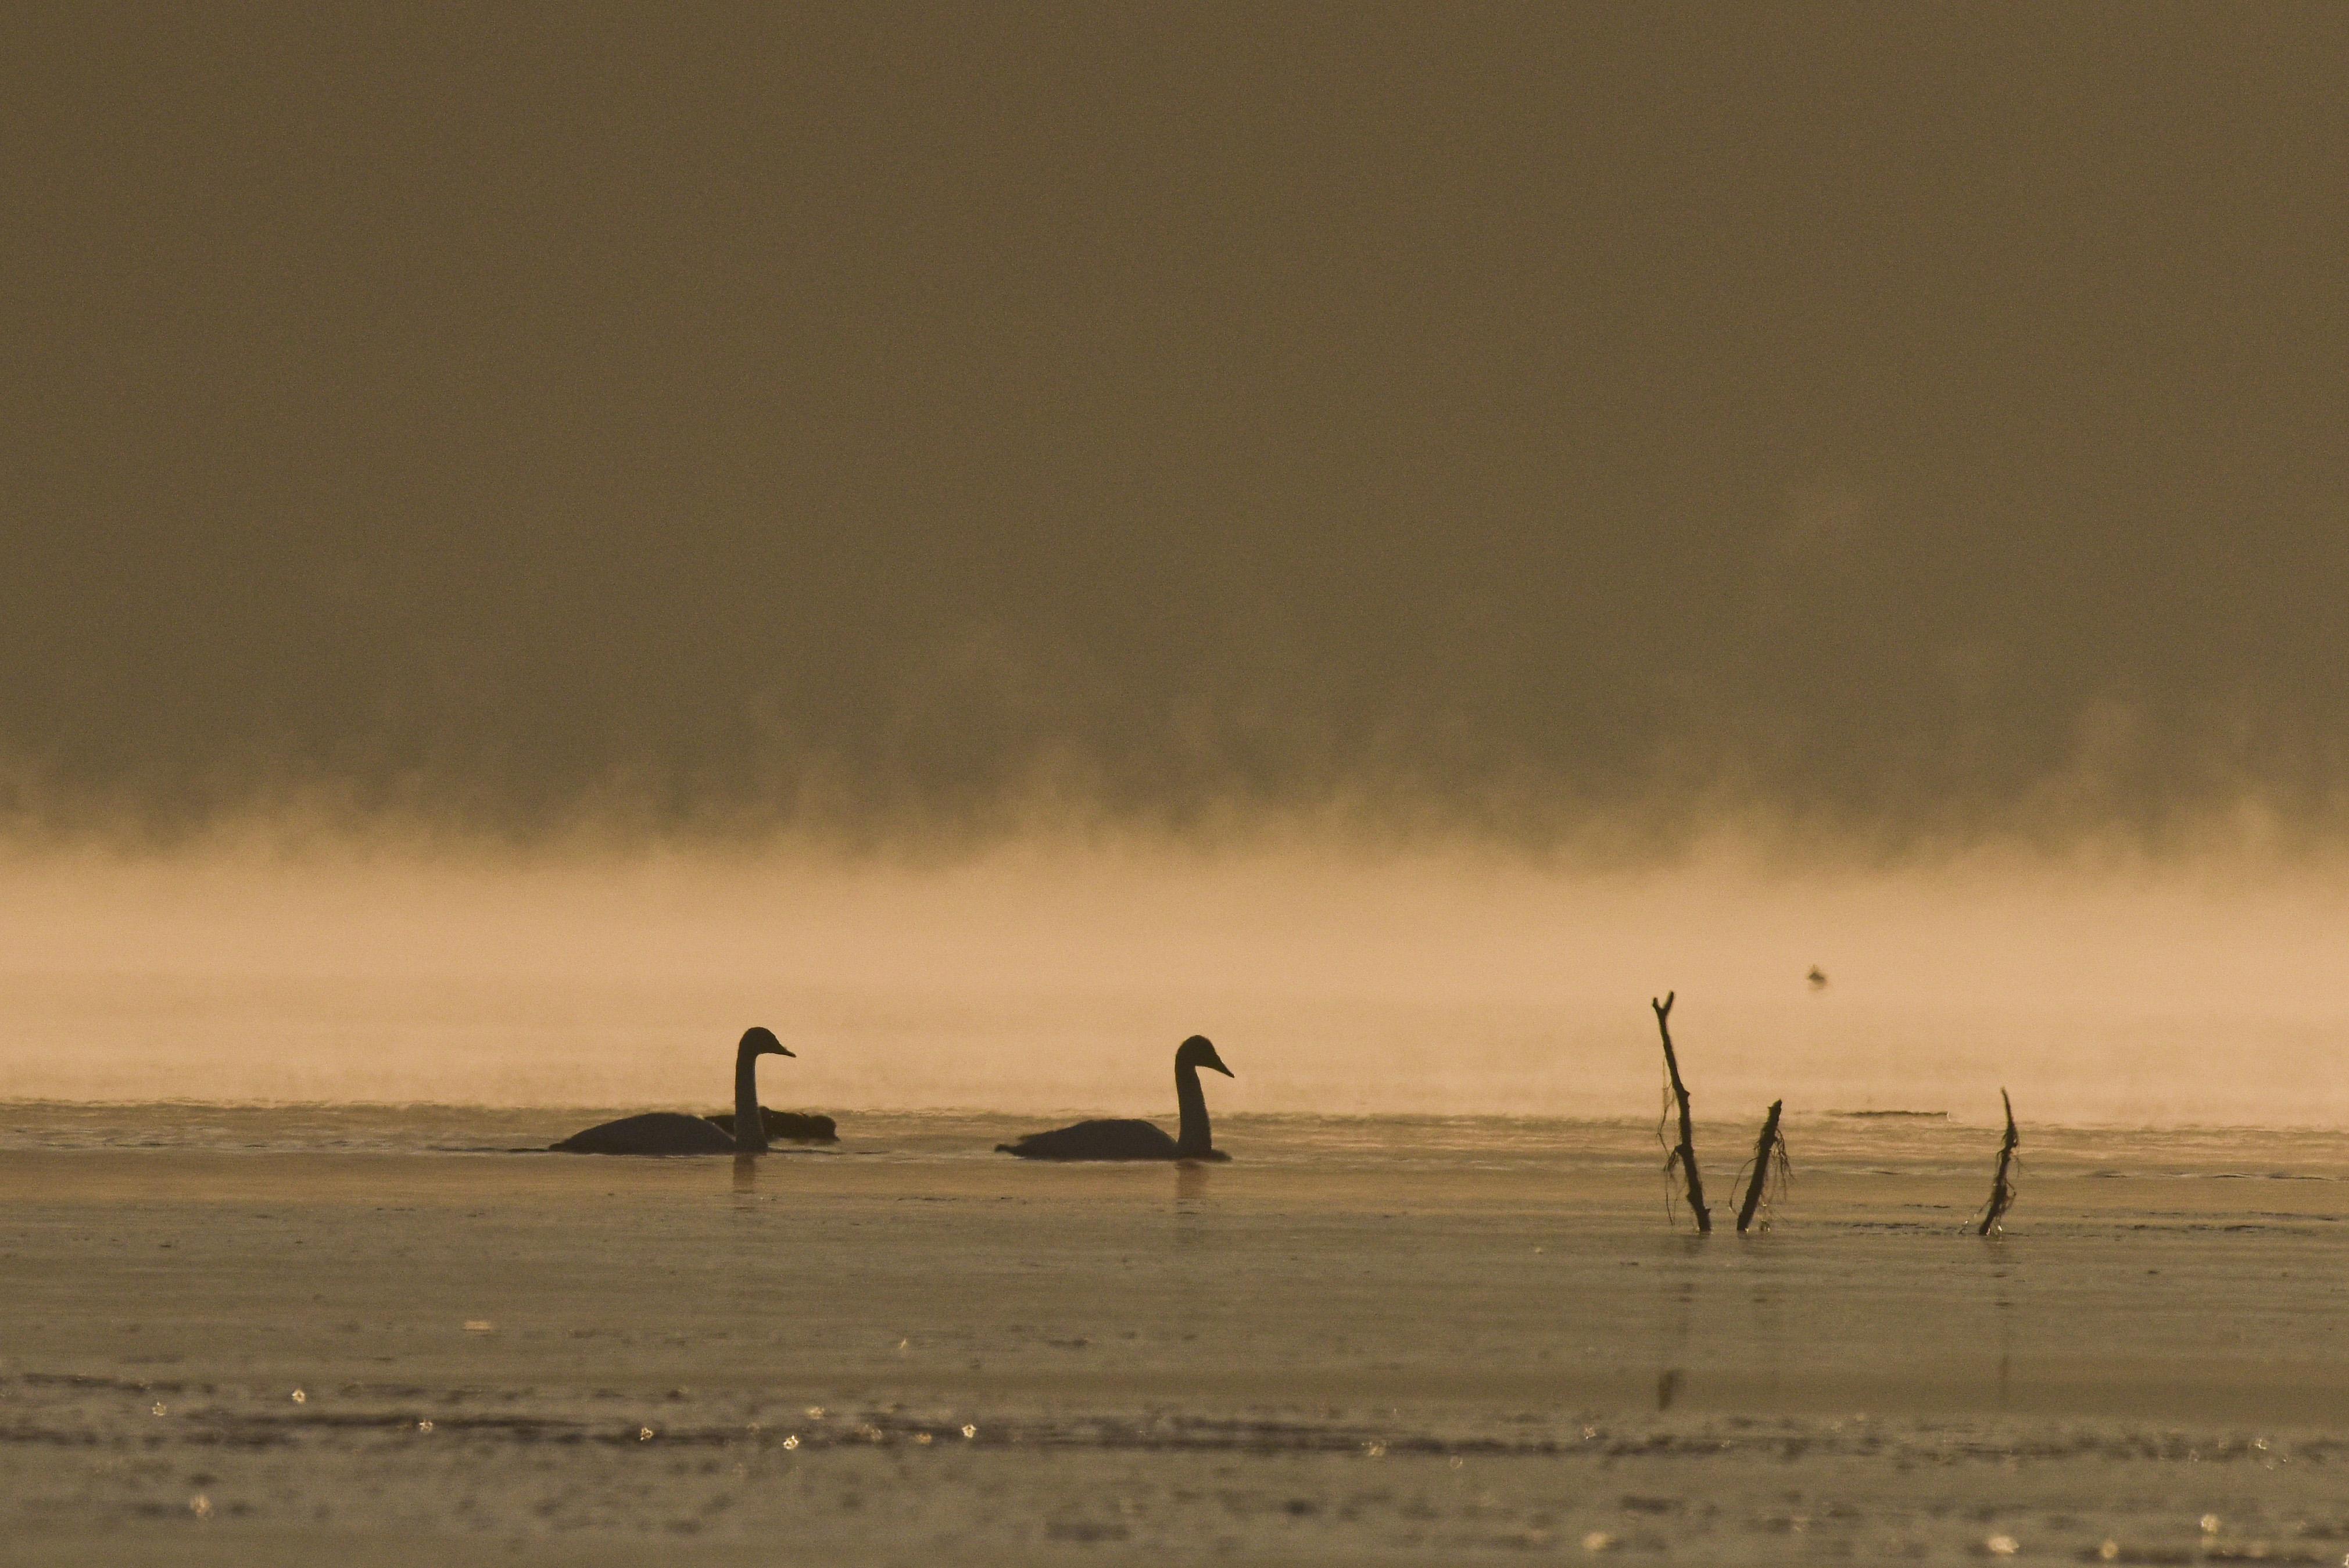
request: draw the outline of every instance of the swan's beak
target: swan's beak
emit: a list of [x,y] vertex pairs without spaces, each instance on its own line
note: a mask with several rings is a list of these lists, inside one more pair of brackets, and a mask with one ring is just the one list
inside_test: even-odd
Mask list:
[[1236,1077],[1235,1074],[1218,1059],[1206,1062],[1204,1065],[1226,1076]]
[[771,1053],[784,1056],[795,1058],[795,1054],[779,1044],[771,1048]]

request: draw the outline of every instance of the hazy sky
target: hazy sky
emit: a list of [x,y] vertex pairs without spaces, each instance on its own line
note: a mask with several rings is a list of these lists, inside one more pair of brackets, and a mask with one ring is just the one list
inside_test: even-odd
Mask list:
[[1392,6],[16,6],[0,56],[0,806],[24,826],[129,819],[172,829],[294,790],[524,835],[584,810],[638,822],[996,829],[1042,799],[1182,830],[1340,803],[1368,818],[1546,838],[1620,815],[1672,831],[1744,809],[1896,845],[1957,834],[2170,833],[2247,794],[2314,833],[2349,830],[2337,764],[2349,727],[2349,9],[2317,5]]

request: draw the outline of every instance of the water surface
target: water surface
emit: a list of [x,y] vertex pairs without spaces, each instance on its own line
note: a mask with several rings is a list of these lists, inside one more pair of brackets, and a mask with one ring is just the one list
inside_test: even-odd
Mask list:
[[[2311,1131],[2025,1129],[2022,1203],[2001,1240],[1966,1233],[1988,1184],[1995,1131],[1944,1120],[1795,1118],[1794,1176],[1765,1235],[1695,1237],[1671,1221],[1651,1126],[1521,1119],[1218,1117],[1224,1167],[1046,1168],[990,1154],[993,1141],[1050,1118],[966,1114],[843,1117],[843,1143],[757,1159],[612,1160],[525,1153],[595,1117],[571,1109],[16,1106],[0,1122],[0,1511],[27,1561],[394,1559],[740,1562],[818,1553],[846,1561],[1510,1561],[1619,1552],[1703,1562],[1826,1554],[1973,1561],[1984,1553],[2150,1561],[2236,1551],[2336,1563],[2349,1552],[2349,1286],[2342,1268],[2349,1140]],[[1716,1209],[1728,1210],[1747,1127],[1700,1127]]]

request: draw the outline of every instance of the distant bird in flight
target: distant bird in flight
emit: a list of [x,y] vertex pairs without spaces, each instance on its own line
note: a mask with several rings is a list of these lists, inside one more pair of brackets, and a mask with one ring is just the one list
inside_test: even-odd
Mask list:
[[1213,1149],[1209,1120],[1197,1071],[1202,1067],[1233,1076],[1206,1036],[1194,1035],[1183,1042],[1175,1056],[1175,1075],[1180,1118],[1178,1137],[1170,1137],[1156,1125],[1141,1119],[1100,1119],[1024,1137],[1015,1144],[997,1145],[998,1150],[1032,1160],[1226,1160],[1229,1157]]
[[763,1152],[767,1147],[766,1124],[756,1097],[755,1065],[759,1055],[793,1056],[768,1029],[755,1026],[745,1033],[739,1043],[736,1067],[736,1112],[731,1124],[742,1136],[722,1129],[704,1116],[662,1112],[630,1116],[592,1127],[550,1147],[555,1151],[588,1154],[636,1155],[750,1154]]
[[1808,971],[1806,978],[1810,989],[1814,992],[1822,991],[1829,985],[1828,976],[1815,964]]

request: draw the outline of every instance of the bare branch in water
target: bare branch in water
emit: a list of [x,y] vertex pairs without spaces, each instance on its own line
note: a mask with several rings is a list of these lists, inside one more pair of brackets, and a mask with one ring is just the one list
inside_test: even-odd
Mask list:
[[1745,1234],[1760,1211],[1762,1228],[1766,1230],[1771,1220],[1765,1207],[1775,1190],[1791,1179],[1791,1168],[1780,1127],[1783,1100],[1774,1102],[1769,1108],[1755,1149],[1752,1168],[1752,1175],[1737,1216],[1737,1231]]
[[1992,1191],[1977,1228],[1977,1234],[1986,1238],[2001,1231],[2002,1218],[2012,1208],[2016,1195],[2012,1181],[2019,1139],[2010,1096],[2002,1087],[2002,1098],[2005,1107],[2005,1128],[1995,1173]]
[[1676,1165],[1685,1179],[1687,1199],[1701,1234],[1710,1234],[1712,1218],[1704,1199],[1702,1180],[1693,1147],[1690,1097],[1682,1078],[1668,1026],[1668,1017],[1676,993],[1668,992],[1663,1000],[1651,1000],[1659,1026],[1671,1095],[1677,1103],[1679,1142],[1668,1158],[1666,1168],[1668,1177]]

